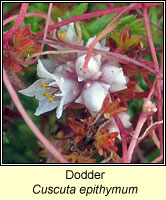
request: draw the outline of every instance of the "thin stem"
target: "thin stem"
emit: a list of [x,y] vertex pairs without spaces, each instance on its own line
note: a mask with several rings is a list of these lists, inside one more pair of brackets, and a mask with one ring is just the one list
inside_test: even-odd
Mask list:
[[91,44],[88,50],[87,54],[85,58],[85,62],[83,67],[83,71],[85,74],[88,67],[88,63],[91,57],[92,52],[94,47],[98,41],[99,41],[106,35],[110,32],[113,31],[120,22],[120,21],[117,20],[127,11],[131,8],[135,6],[137,4],[131,4],[131,5],[127,7],[114,18],[112,20],[105,28],[94,40]]
[[[106,15],[115,13],[119,13],[123,11],[126,7],[128,7],[129,6],[125,6],[117,8],[116,8],[105,10],[95,12],[87,13],[77,16],[69,18],[69,19],[59,22],[51,26],[49,26],[48,31],[48,32],[55,29],[60,28],[60,27],[76,21],[79,21],[92,18]],[[147,7],[158,6],[163,5],[163,3],[145,3],[146,8]],[[142,8],[142,3],[138,3],[133,7],[128,10],[134,10]],[[43,35],[44,31],[43,30],[41,31],[33,37],[35,38],[33,39],[38,39]]]
[[68,163],[68,162],[57,150],[45,137],[40,131],[37,127],[33,122],[26,112],[19,99],[13,87],[10,82],[8,77],[4,68],[3,69],[3,80],[10,95],[12,99],[18,110],[29,127],[35,135],[40,141],[50,152],[56,159],[63,163]]
[[163,159],[163,155],[160,155],[160,156],[153,160],[151,163],[161,163]]
[[14,24],[8,32],[4,35],[3,44],[6,44],[10,38],[11,38],[21,25],[23,21],[29,5],[29,3],[23,3],[20,9],[20,11],[17,19],[16,20],[15,24]]
[[120,131],[120,133],[122,140],[122,145],[123,159],[122,157],[124,163],[126,161],[127,151],[127,137],[125,136],[129,135],[128,131],[126,129],[118,116],[117,114],[115,117],[114,115],[114,119]]
[[64,51],[48,51],[36,53],[29,57],[29,59],[33,58],[37,56],[45,55],[54,54],[52,55],[59,54],[63,54],[76,53],[81,51],[79,50],[66,50]]
[[[157,72],[159,72],[159,68],[156,52],[154,46],[152,37],[150,27],[148,15],[148,11],[144,4],[143,5],[142,7],[143,11],[144,17],[146,29],[149,42],[151,52],[154,64],[154,67]],[[160,80],[157,80],[157,92],[158,108],[158,121],[161,121],[163,117],[162,110],[162,102],[161,89],[161,85]],[[163,129],[161,124],[158,128],[159,133],[160,145],[160,155],[164,154],[163,153]]]
[[132,158],[133,153],[137,143],[137,140],[141,131],[142,128],[147,119],[147,114],[146,116],[144,112],[142,112],[139,118],[136,128],[134,132],[134,134],[130,143],[128,150],[128,155],[126,157],[125,163],[130,163]]
[[[154,73],[161,78],[164,76],[159,72],[157,72],[152,68],[146,65],[145,64],[138,61],[129,57],[128,56],[113,52],[109,52],[96,49],[93,49],[93,53],[100,54],[105,58],[119,62],[123,64],[133,64],[148,70],[153,73]],[[74,49],[82,50],[87,51],[88,49],[87,47],[76,45],[70,44],[65,42],[57,41],[43,41],[39,40],[38,42],[44,42],[48,44],[57,45],[63,46],[64,47],[68,47]]]
[[[47,37],[48,28],[51,14],[52,7],[53,3],[50,3],[49,5],[48,12],[47,16],[44,30],[43,41],[45,41]],[[35,59],[30,62],[30,64],[32,64],[36,62],[39,58],[41,56],[37,56]],[[42,43],[41,47],[41,51],[42,53],[45,43]]]
[[[47,15],[46,14],[36,13],[27,13],[26,12],[25,17],[37,17],[47,19]],[[3,26],[12,21],[18,18],[18,15],[14,15],[4,20],[3,21]],[[54,23],[50,17],[50,24],[54,24]]]

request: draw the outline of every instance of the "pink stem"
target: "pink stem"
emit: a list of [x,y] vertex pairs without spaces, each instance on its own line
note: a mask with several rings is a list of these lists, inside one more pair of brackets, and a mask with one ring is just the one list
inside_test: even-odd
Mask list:
[[[52,7],[53,3],[51,3],[49,4],[48,13],[46,18],[46,22],[44,30],[43,41],[45,41],[47,37],[48,27],[50,19]],[[35,59],[30,62],[30,64],[35,64],[33,63],[37,62],[38,58],[39,60],[40,55],[35,58]],[[41,48],[41,53],[43,51],[44,45],[46,43],[42,43]]]
[[17,5],[9,11],[7,13],[5,16],[5,18],[7,18],[12,15],[12,13],[18,10],[19,8],[20,10],[21,4],[21,3]]
[[[159,67],[157,58],[155,48],[153,42],[152,36],[151,33],[149,20],[148,16],[148,12],[147,7],[143,4],[142,6],[144,18],[147,34],[149,42],[151,53],[153,59],[154,65],[155,70],[158,72],[159,72]],[[160,80],[157,80],[157,92],[158,108],[158,121],[161,121],[163,117],[161,116],[163,115],[162,112],[162,102],[161,87]],[[163,153],[163,129],[161,124],[158,128],[159,133],[160,145],[160,155],[164,154]]]
[[[26,13],[25,17],[38,17],[42,18],[47,19],[47,15],[46,14],[36,13]],[[14,15],[4,20],[3,21],[3,26],[12,21],[18,18],[18,15]],[[52,24],[54,24],[54,23],[50,17],[50,19]]]
[[[144,51],[142,51],[143,56],[144,55],[149,54],[152,52],[148,49]],[[159,46],[161,47],[157,47],[156,46],[155,51],[162,51],[163,50],[163,46]]]
[[68,162],[57,150],[45,137],[39,130],[35,124],[32,121],[26,112],[19,99],[11,83],[10,82],[8,77],[4,68],[3,69],[3,80],[10,95],[18,110],[22,116],[29,127],[35,135],[40,141],[50,152],[56,159],[63,163],[68,163]]
[[[85,13],[85,14],[69,18],[69,19],[59,22],[51,26],[49,26],[48,31],[48,32],[52,30],[56,29],[60,27],[76,21],[79,21],[87,19],[96,17],[106,15],[115,13],[119,13],[123,11],[126,7],[127,7],[129,6],[125,6],[117,8],[116,8],[105,10],[94,12],[89,13]],[[162,3],[146,3],[148,4],[144,4],[148,7],[155,6],[159,6],[164,4]],[[135,6],[128,10],[133,10],[142,8],[142,3],[137,3]],[[38,39],[43,35],[44,31],[43,30],[41,31],[33,37],[35,38],[33,39]]]
[[122,140],[122,145],[123,159],[123,163],[126,159],[127,153],[127,137],[125,136],[129,135],[128,131],[126,129],[118,116],[117,114],[115,117],[114,115],[114,119],[120,131],[120,133]]
[[100,41],[105,35],[114,30],[119,23],[118,24],[118,19],[127,11],[131,8],[132,8],[137,4],[132,4],[128,6],[114,18],[111,21],[106,27],[93,41],[90,45],[90,47],[88,49],[87,55],[86,55],[84,64],[83,69],[83,71],[85,74],[88,67],[88,63],[91,57],[92,52],[94,47],[95,47],[96,43]]
[[150,163],[158,163],[162,162],[163,158],[163,154],[161,155],[157,158]]
[[23,3],[20,9],[20,11],[17,19],[16,20],[15,24],[14,24],[8,32],[4,35],[3,44],[6,44],[8,41],[18,29],[21,25],[23,21],[29,5],[29,3]]
[[[111,59],[115,61],[119,62],[123,64],[133,64],[148,70],[153,73],[154,73],[162,78],[162,74],[158,72],[157,72],[152,68],[146,65],[145,64],[138,61],[129,57],[128,56],[113,52],[109,52],[96,49],[93,49],[93,53],[100,54],[102,54],[102,56],[108,59]],[[68,47],[74,49],[82,50],[83,51],[87,51],[88,49],[89,48],[77,45],[70,44],[65,42],[57,41],[37,41],[43,43],[44,42],[48,44],[59,45],[64,47]]]
[[139,136],[141,130],[143,126],[147,119],[147,114],[146,116],[144,112],[142,112],[139,118],[136,128],[134,132],[134,134],[130,143],[128,150],[128,154],[125,158],[124,162],[126,163],[130,163],[132,158],[133,153],[137,143],[137,139]]

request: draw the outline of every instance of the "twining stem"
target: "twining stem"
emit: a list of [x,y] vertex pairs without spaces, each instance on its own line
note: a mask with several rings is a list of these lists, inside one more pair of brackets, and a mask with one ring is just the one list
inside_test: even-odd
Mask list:
[[[44,30],[43,41],[45,41],[47,37],[48,28],[51,16],[50,18],[51,14],[51,12],[53,4],[54,3],[50,3],[48,9],[48,11],[46,21]],[[37,56],[34,60],[30,61],[30,64],[34,64],[39,58],[41,56]],[[42,53],[45,43],[42,43],[41,47],[41,51]]]
[[48,51],[36,53],[29,57],[29,59],[33,58],[37,56],[45,55],[54,54],[52,55],[59,54],[63,54],[76,53],[81,51],[79,50],[65,50],[63,51]]
[[[151,53],[153,59],[154,65],[155,70],[158,72],[159,72],[159,68],[156,52],[154,46],[152,37],[150,27],[148,15],[148,11],[146,6],[143,4],[142,6],[144,17],[145,24],[148,38],[150,47]],[[158,121],[161,121],[163,117],[162,110],[162,104],[161,87],[161,80],[157,80],[156,88],[157,90],[158,109]],[[159,133],[160,147],[160,155],[164,154],[163,153],[163,129],[161,124],[158,128]]]
[[128,131],[126,129],[118,116],[117,114],[115,117],[114,115],[114,119],[120,131],[120,135],[122,139],[122,151],[123,155],[122,160],[123,158],[122,162],[123,162],[126,160],[127,152],[127,135],[129,135]]
[[131,5],[127,7],[114,18],[112,20],[105,28],[94,40],[91,44],[88,50],[87,54],[85,58],[85,62],[83,67],[83,71],[85,74],[88,67],[88,63],[91,57],[91,56],[93,49],[98,41],[99,41],[106,35],[110,32],[113,31],[120,22],[118,19],[128,10],[136,5],[137,4],[131,4]]
[[[60,28],[60,27],[68,24],[74,22],[83,20],[92,18],[106,15],[110,14],[119,13],[123,11],[126,7],[128,7],[129,6],[124,6],[122,7],[116,8],[104,10],[95,12],[87,13],[77,16],[72,17],[68,19],[57,23],[53,25],[49,26],[48,31],[48,32],[55,29]],[[145,3],[146,7],[158,6],[163,5],[163,3]],[[142,8],[142,3],[138,3],[133,7],[128,10],[134,10]],[[43,30],[41,31],[37,34],[35,35],[33,39],[38,39],[43,35],[44,31]]]
[[147,116],[143,111],[139,117],[139,119],[137,125],[135,129],[134,134],[131,141],[128,149],[128,153],[124,161],[126,163],[130,163],[132,158],[133,153],[137,143],[137,140],[141,131],[142,128],[147,119]]
[[[119,53],[103,51],[104,50],[99,50],[94,48],[93,51],[93,53],[97,54],[101,54],[104,58],[113,60],[123,64],[133,64],[145,69],[146,69],[155,74],[161,78],[164,76],[159,72],[157,72],[152,68],[146,65],[145,64],[138,61],[125,55],[119,54]],[[39,40],[38,42],[44,42],[48,44],[55,45],[59,45],[63,47],[69,47],[69,48],[81,50],[86,51],[88,50],[88,48],[83,46],[76,45],[70,44],[66,42],[56,41],[55,40],[51,41],[43,41]],[[50,37],[49,39],[51,39]]]
[[152,163],[158,163],[162,162],[163,158],[163,154],[161,155],[151,162]]
[[[37,17],[47,19],[47,15],[46,14],[38,13],[27,13],[26,12],[25,17]],[[14,15],[4,20],[3,21],[3,26],[12,21],[18,18],[18,15]],[[50,17],[50,24],[54,24],[54,23]]]
[[18,110],[29,127],[42,144],[45,146],[56,159],[63,163],[68,163],[68,162],[57,150],[45,137],[40,131],[37,127],[33,122],[26,112],[19,99],[10,81],[4,68],[3,69],[3,80],[10,95],[12,99]]
[[21,6],[19,14],[17,19],[16,20],[15,24],[11,27],[11,28],[4,36],[3,40],[3,44],[6,44],[11,37],[12,39],[12,37],[21,25],[23,21],[27,11],[29,4],[30,3],[23,3]]

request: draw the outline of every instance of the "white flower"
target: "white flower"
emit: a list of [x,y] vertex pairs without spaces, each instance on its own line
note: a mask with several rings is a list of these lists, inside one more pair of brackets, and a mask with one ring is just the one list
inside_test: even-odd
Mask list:
[[109,86],[111,86],[109,91],[112,92],[116,92],[127,88],[126,83],[128,82],[128,78],[124,75],[123,70],[123,69],[119,67],[119,63],[113,62],[107,62],[107,63],[103,65],[101,70],[102,72],[101,78],[100,80],[105,82],[109,84],[111,85]]
[[97,81],[93,82],[87,82],[85,85],[84,89],[83,89],[79,98],[74,102],[84,104],[91,113],[93,115],[94,115],[98,112],[99,112],[102,106],[103,102],[105,98],[108,93],[108,91],[110,87],[110,85],[100,82]]
[[[76,44],[78,39],[78,37],[75,30],[74,26],[74,22],[71,23],[67,25],[61,26],[58,32],[58,35],[60,39],[65,41],[66,42],[73,44]],[[58,45],[52,45],[50,44],[51,47],[55,48],[60,51],[67,49],[69,48],[62,47]],[[54,39],[58,38],[56,36],[57,33],[55,32],[57,31],[55,28],[54,33],[54,37],[53,35]],[[61,18],[58,18],[59,23],[61,20],[62,22]]]
[[37,72],[38,76],[41,78],[35,82],[29,87],[23,90],[18,91],[27,96],[34,97],[39,100],[39,105],[35,113],[37,116],[41,114],[52,110],[56,108],[57,106],[57,112],[56,110],[57,118],[60,118],[62,114],[64,105],[66,106],[69,103],[73,101],[76,97],[78,93],[78,88],[76,82],[70,79],[68,79],[58,74],[57,75],[49,73],[43,66],[42,62],[38,59]]
[[[46,69],[44,68],[42,63],[40,59],[37,67],[38,75],[41,79],[37,80],[33,85],[26,89],[19,91],[28,96],[35,96],[39,101],[39,105],[35,113],[37,115],[47,112],[56,108],[57,117],[60,118],[63,110],[71,103],[77,103],[84,105],[88,109],[92,116],[94,116],[99,112],[102,107],[105,98],[107,94],[125,89],[128,80],[126,76],[124,75],[123,70],[117,62],[110,62],[103,60],[100,54],[98,55],[92,54],[88,66],[86,73],[83,72],[83,68],[86,54],[82,53],[78,53],[77,59],[58,66],[56,68],[52,74],[46,70],[50,66],[51,62],[44,62]],[[95,48],[100,49],[107,51],[110,49],[102,45],[98,42],[95,46]],[[89,46],[95,37],[88,39],[86,46]]]
[[[75,65],[76,73],[78,78],[77,81],[85,85],[84,86],[78,98],[77,98],[75,102],[78,103],[84,104],[87,109],[88,107],[88,109],[93,116],[97,114],[100,110],[103,104],[103,102],[106,96],[109,92],[114,92],[122,90],[127,88],[126,85],[128,81],[128,78],[124,75],[123,70],[120,66],[120,64],[116,62],[110,62],[103,61],[101,55],[94,55],[93,53],[88,63],[88,67],[86,73],[83,72],[83,68],[85,60],[86,55],[80,54],[80,52]],[[107,47],[101,46],[101,45],[98,41],[94,48],[103,50],[107,51],[110,49]],[[95,37],[89,39],[86,45],[87,46],[88,46],[92,43],[95,38]]]

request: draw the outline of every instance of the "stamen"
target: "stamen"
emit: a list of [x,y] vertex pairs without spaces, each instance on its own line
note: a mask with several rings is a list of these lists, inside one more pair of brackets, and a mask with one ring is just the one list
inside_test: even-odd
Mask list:
[[43,95],[47,97],[48,97],[48,93],[44,92],[43,91]]
[[45,89],[50,90],[51,88],[52,87],[46,86],[45,85]]
[[48,99],[49,102],[54,101],[54,97],[51,97],[49,98]]
[[39,86],[42,88],[46,86],[46,83],[44,82]]
[[55,92],[51,92],[50,95],[51,97],[55,97],[55,94],[54,96]]
[[65,40],[65,38],[66,32],[61,32],[59,29],[58,34],[58,35],[61,40]]

